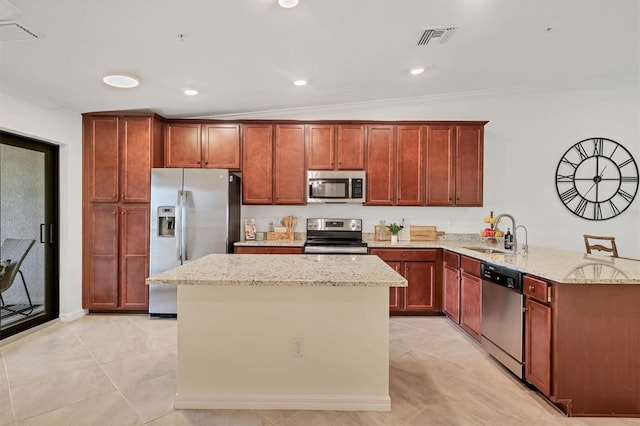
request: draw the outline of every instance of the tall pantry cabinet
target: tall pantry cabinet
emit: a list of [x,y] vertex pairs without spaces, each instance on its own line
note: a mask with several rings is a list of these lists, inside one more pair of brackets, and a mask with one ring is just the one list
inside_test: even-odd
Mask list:
[[150,183],[151,167],[163,167],[163,121],[154,114],[125,115],[93,113],[83,115],[83,308],[93,311],[146,311],[148,307],[148,290],[145,284],[149,266]]

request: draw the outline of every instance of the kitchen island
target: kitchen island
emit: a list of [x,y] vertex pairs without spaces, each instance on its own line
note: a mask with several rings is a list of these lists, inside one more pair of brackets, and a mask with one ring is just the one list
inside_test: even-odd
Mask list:
[[284,255],[248,255],[214,254],[146,279],[148,284],[178,285],[178,377],[175,407],[184,409],[239,408],[251,409],[390,410],[389,383],[389,287],[404,287],[408,282],[376,256]]

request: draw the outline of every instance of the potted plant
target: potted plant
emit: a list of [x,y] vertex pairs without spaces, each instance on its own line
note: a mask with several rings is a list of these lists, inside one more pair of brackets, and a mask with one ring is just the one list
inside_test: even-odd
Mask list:
[[404,226],[400,225],[399,225],[394,222],[387,226],[387,228],[391,233],[391,244],[394,245],[398,243],[398,232],[404,228]]

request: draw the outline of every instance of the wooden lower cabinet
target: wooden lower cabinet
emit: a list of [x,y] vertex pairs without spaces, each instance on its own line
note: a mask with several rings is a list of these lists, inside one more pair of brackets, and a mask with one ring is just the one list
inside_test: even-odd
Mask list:
[[482,296],[481,261],[467,256],[461,256],[460,263],[460,326],[479,342],[481,338]]
[[145,283],[149,266],[149,208],[148,204],[134,205],[99,204],[90,206],[87,210],[85,221],[84,250],[83,308],[95,311],[110,311],[115,310],[142,311],[148,309],[148,288]]
[[460,323],[460,270],[445,263],[443,273],[444,280],[443,310],[446,315],[453,321],[458,324]]
[[460,286],[461,290],[460,305],[460,326],[479,342],[481,336],[481,318],[482,296],[482,282],[481,278],[472,275],[463,270],[460,275]]
[[369,254],[378,256],[408,280],[407,288],[390,288],[390,314],[403,314],[408,315],[433,314],[441,312],[441,301],[440,288],[438,284],[441,280],[439,267],[441,258],[441,251],[428,249],[371,249]]
[[529,297],[527,297],[525,304],[525,379],[528,383],[533,385],[546,396],[549,397],[551,392],[551,329],[552,311],[551,307],[536,301]]
[[303,254],[304,249],[301,247],[286,247],[264,246],[256,247],[258,246],[238,246],[234,248],[236,254]]
[[127,309],[140,310],[148,310],[148,287],[145,283],[145,279],[149,276],[149,242],[150,222],[149,205],[142,206],[126,206],[120,207],[120,252],[119,257],[120,265],[119,288],[119,307]]

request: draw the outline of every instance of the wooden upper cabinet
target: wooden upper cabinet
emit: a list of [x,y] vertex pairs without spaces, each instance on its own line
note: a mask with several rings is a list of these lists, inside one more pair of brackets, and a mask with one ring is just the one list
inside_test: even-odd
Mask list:
[[161,165],[162,161],[161,151],[162,147],[160,129],[161,125],[151,117],[136,116],[128,117],[102,116],[84,116],[84,162],[85,202],[150,202],[150,169]]
[[86,195],[89,202],[116,202],[120,199],[119,188],[119,175],[120,171],[119,154],[119,122],[118,117],[85,117],[83,121],[84,142],[83,146],[84,152],[84,159],[83,163]]
[[165,130],[165,167],[190,167],[194,168],[201,167],[202,162],[201,153],[201,125],[196,123],[167,123]]
[[434,126],[427,126],[426,143],[426,204],[434,206],[442,205],[443,206],[455,204],[455,126],[442,125]]
[[242,180],[243,204],[272,204],[273,192],[273,126],[270,124],[249,124],[244,126],[243,131],[242,170]]
[[483,200],[483,125],[431,125],[427,126],[426,151],[426,205],[482,206]]
[[424,126],[397,126],[397,198],[396,205],[417,206],[424,205],[425,196],[424,179]]
[[335,168],[341,170],[364,170],[365,166],[365,126],[361,125],[337,125],[336,153],[337,159]]
[[307,161],[309,170],[330,170],[334,169],[335,161],[335,126],[331,125],[307,125]]
[[305,151],[305,125],[276,125],[274,175],[274,184],[275,204],[286,204],[290,205],[299,204],[305,204],[306,200]]
[[393,205],[395,201],[395,177],[396,173],[395,168],[396,159],[395,136],[395,126],[391,125],[370,125],[367,129],[367,162],[366,166],[367,176],[366,193],[367,191],[366,205]]
[[455,204],[459,206],[483,206],[483,126],[460,125],[456,127],[456,160],[455,177],[456,199]]
[[235,170],[240,170],[240,126],[233,124],[204,124],[202,130],[202,167],[209,168],[219,168]]
[[361,125],[335,125],[313,124],[307,126],[307,165],[309,170],[364,170],[365,146],[365,126]]
[[152,126],[152,119],[148,117],[125,117],[121,119],[121,146],[122,182],[121,201],[128,202],[150,202],[150,192],[151,188],[150,175],[150,171],[152,167],[152,146],[151,142]]

